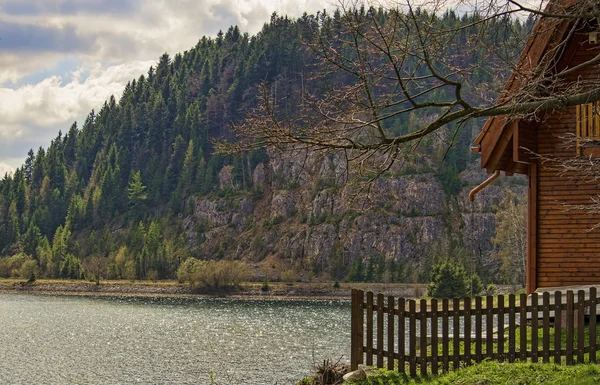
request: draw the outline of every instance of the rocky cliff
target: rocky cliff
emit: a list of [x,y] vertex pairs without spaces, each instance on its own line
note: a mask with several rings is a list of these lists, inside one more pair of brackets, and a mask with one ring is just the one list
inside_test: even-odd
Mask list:
[[448,194],[432,167],[410,167],[400,165],[357,193],[356,185],[347,183],[346,163],[342,158],[328,154],[313,154],[284,157],[272,153],[268,161],[260,164],[253,170],[254,193],[240,191],[231,182],[231,167],[225,166],[219,174],[221,188],[233,187],[233,194],[224,197],[192,198],[188,205],[191,209],[183,221],[187,241],[200,258],[221,258],[242,259],[258,266],[269,279],[297,279],[318,276],[342,279],[358,259],[367,267],[370,259],[401,267],[402,275],[395,278],[407,281],[418,281],[434,261],[448,257],[449,253],[458,251],[465,262],[475,261],[478,266],[486,265],[495,228],[494,208],[509,188],[520,194],[525,194],[526,186],[524,178],[502,178],[478,194],[475,202],[468,202],[468,191],[488,177],[474,165],[459,175],[462,187],[457,194]]

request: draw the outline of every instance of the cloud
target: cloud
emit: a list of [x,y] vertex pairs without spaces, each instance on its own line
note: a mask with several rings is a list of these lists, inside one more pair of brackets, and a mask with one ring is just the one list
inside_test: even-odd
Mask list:
[[66,53],[73,52],[85,52],[94,49],[94,42],[90,35],[84,36],[78,35],[75,26],[69,24],[58,26],[49,26],[17,23],[13,22],[0,23],[0,38],[1,36],[0,46],[3,51],[16,52],[37,52],[35,53],[50,52]]
[[11,15],[37,15],[60,14],[73,14],[85,12],[98,13],[129,13],[134,11],[137,3],[133,0],[105,0],[101,1],[95,0],[62,0],[27,2],[20,0],[4,0],[1,8],[4,13]]
[[19,136],[19,130],[15,130],[13,125],[18,124],[34,125],[40,127],[46,125],[55,125],[86,113],[96,107],[113,94],[119,96],[122,92],[124,85],[130,80],[138,77],[148,69],[156,61],[137,61],[106,67],[99,63],[90,68],[85,68],[85,72],[89,71],[89,76],[83,78],[84,68],[79,68],[71,74],[72,80],[67,83],[61,76],[51,76],[36,84],[23,86],[17,89],[5,88],[0,88],[0,114],[3,118],[0,124],[0,136]]
[[12,54],[26,51],[64,53],[78,53],[90,61],[115,62],[126,60],[146,60],[156,58],[165,51],[172,54],[191,48],[204,35],[215,36],[219,30],[226,30],[232,25],[238,25],[242,31],[256,34],[268,20],[272,12],[298,17],[304,12],[315,12],[326,7],[331,9],[333,5],[314,0],[295,1],[291,0],[272,1],[268,0],[183,0],[175,1],[157,0],[149,2],[110,0],[80,0],[41,2],[19,2],[12,0],[0,5],[0,49],[5,53]]
[[11,174],[13,171],[14,173],[14,168],[3,162],[0,162],[0,179],[2,179],[6,173]]
[[51,138],[55,137],[61,128],[64,133],[75,120],[81,121],[92,109],[99,109],[112,94],[119,98],[126,83],[144,73],[156,61],[136,61],[107,67],[97,62],[92,68],[79,68],[71,73],[69,82],[60,76],[51,76],[35,84],[29,84],[16,89],[0,88],[0,143],[1,160],[7,156],[24,156],[30,147],[36,148],[40,145],[47,146]]
[[226,31],[231,25],[238,25],[242,31],[254,34],[260,30],[273,12],[292,17],[300,16],[304,12],[313,13],[326,7],[331,9],[333,5],[314,0],[297,1],[293,0],[179,0],[175,1],[157,0],[144,2],[133,0],[64,0],[42,1],[0,0],[0,117],[0,162],[14,168],[22,163],[29,148],[47,147],[60,130],[67,131],[73,121],[81,122],[92,109],[98,109],[110,95],[120,96],[126,83],[146,73],[149,66],[155,64],[161,54],[167,51],[171,56],[194,46],[203,35],[214,36],[220,30]]

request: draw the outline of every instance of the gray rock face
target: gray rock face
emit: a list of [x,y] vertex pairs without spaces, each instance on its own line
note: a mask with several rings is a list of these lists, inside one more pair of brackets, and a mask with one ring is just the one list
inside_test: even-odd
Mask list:
[[219,253],[219,257],[257,262],[268,256],[273,256],[306,271],[315,262],[327,269],[337,257],[346,267],[359,257],[365,261],[374,256],[417,267],[423,263],[423,256],[432,245],[451,239],[460,240],[465,250],[472,251],[485,258],[492,248],[491,239],[495,230],[495,207],[504,196],[508,188],[522,195],[527,190],[523,184],[504,187],[496,182],[480,192],[473,203],[468,201],[468,191],[488,176],[474,168],[461,174],[461,180],[465,186],[457,196],[448,196],[434,173],[403,175],[399,173],[382,177],[372,187],[370,200],[358,197],[349,185],[345,184],[346,166],[340,157],[322,154],[300,154],[284,158],[273,154],[269,162],[256,166],[253,172],[253,188],[262,191],[261,195],[238,191],[239,187],[231,183],[232,168],[225,166],[218,175],[221,188],[233,189],[233,198],[192,198],[188,205],[194,209],[183,221],[185,237],[196,256],[210,258]]

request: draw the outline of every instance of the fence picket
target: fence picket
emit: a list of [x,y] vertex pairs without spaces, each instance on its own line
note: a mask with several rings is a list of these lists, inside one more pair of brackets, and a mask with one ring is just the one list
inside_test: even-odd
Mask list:
[[596,332],[596,312],[597,308],[596,306],[597,296],[597,292],[595,287],[590,288],[589,311],[589,359],[591,363],[596,363],[596,353],[597,349]]
[[521,362],[525,362],[527,358],[527,294],[522,293],[519,300],[520,312],[520,337],[519,358]]
[[410,300],[409,303],[409,369],[411,377],[416,375],[416,304],[414,300]]
[[498,309],[497,334],[498,340],[497,344],[498,348],[498,353],[497,360],[504,360],[504,296],[499,294],[498,299]]
[[399,298],[398,301],[398,351],[399,355],[398,362],[398,371],[405,374],[405,356],[406,352],[405,339],[405,298]]
[[475,298],[475,362],[480,363],[482,360],[482,331],[483,327],[482,322],[482,298],[479,296]]
[[582,289],[578,291],[577,318],[577,333],[578,337],[577,342],[577,359],[578,363],[584,363],[584,352],[585,342],[584,338],[585,326],[585,293]]
[[395,306],[394,296],[388,296],[388,320],[387,329],[388,333],[387,348],[387,366],[388,370],[394,370],[394,354],[395,350],[394,347],[394,328]]
[[464,327],[463,333],[464,339],[464,360],[467,365],[471,365],[471,298],[465,296],[464,301],[464,315],[463,319]]
[[452,356],[453,362],[453,367],[456,371],[460,366],[460,321],[459,317],[460,313],[460,303],[458,298],[454,298],[453,301],[453,352]]
[[382,369],[383,365],[384,335],[384,295],[380,293],[377,296],[377,367]]
[[574,295],[573,291],[567,291],[566,317],[566,365],[574,365],[573,356],[573,344],[574,322]]
[[442,364],[444,373],[449,371],[449,308],[449,301],[446,297],[442,301]]
[[366,312],[367,320],[366,324],[367,328],[366,337],[366,366],[373,366],[373,333],[374,329],[373,324],[373,292],[369,291],[367,294],[367,303]]
[[493,296],[487,296],[486,299],[486,357],[494,357],[493,346],[493,327],[494,329],[493,320],[494,317],[493,312]]
[[554,307],[555,311],[554,326],[554,363],[560,366],[562,359],[562,337],[561,339],[562,331],[561,327],[562,319],[562,294],[560,291],[556,291],[554,295],[555,297],[555,303]]
[[431,370],[433,375],[438,375],[438,304],[437,299],[431,299],[431,357],[432,355],[431,364]]
[[543,332],[542,339],[542,361],[547,364],[550,360],[550,333],[549,319],[550,309],[550,292],[544,292],[542,298],[542,305],[543,323],[542,328]]
[[516,307],[515,302],[515,294],[510,294],[508,298],[508,303],[509,309],[508,320],[509,324],[508,329],[509,334],[508,349],[508,362],[515,362],[515,353],[516,349],[515,344],[516,325],[515,314]]
[[363,291],[353,289],[351,293],[352,297],[352,304],[351,308],[352,313],[351,318],[351,370],[356,370],[359,364],[363,363],[363,337],[364,318],[363,307],[364,295]]
[[531,296],[531,357],[531,362],[538,362],[538,316],[539,318],[538,311],[538,293],[533,293]]
[[427,374],[427,340],[428,336],[427,329],[427,302],[425,299],[421,299],[420,304],[420,312],[419,316],[420,322],[420,371],[423,376]]

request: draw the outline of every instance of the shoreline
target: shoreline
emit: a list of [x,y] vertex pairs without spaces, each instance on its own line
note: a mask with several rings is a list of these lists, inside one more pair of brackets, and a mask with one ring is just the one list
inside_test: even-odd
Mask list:
[[41,279],[32,283],[17,279],[0,279],[0,293],[69,296],[167,297],[192,298],[225,298],[248,299],[317,300],[350,300],[351,289],[356,288],[366,291],[381,292],[398,297],[415,298],[423,296],[426,291],[426,284],[386,283],[340,283],[340,288],[333,288],[333,282],[296,282],[292,283],[276,282],[269,283],[269,291],[265,292],[261,291],[262,283],[251,282],[242,284],[238,290],[229,292],[205,293],[193,290],[187,285],[181,284],[176,281],[101,281],[100,285],[86,281]]

